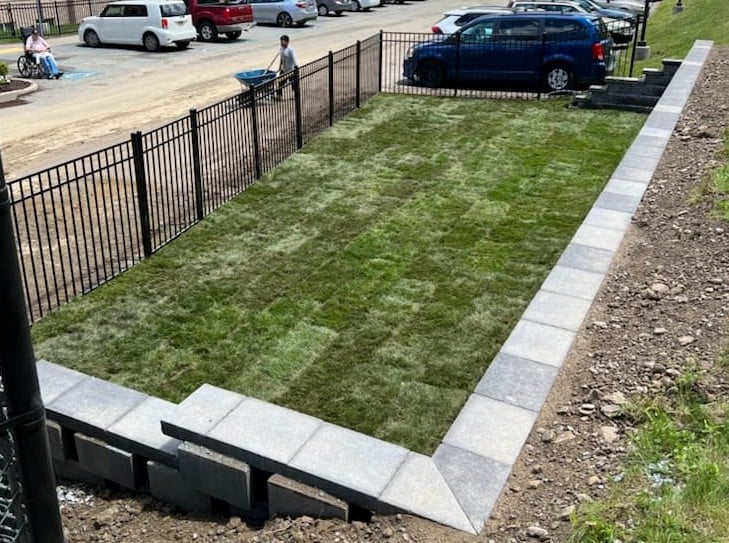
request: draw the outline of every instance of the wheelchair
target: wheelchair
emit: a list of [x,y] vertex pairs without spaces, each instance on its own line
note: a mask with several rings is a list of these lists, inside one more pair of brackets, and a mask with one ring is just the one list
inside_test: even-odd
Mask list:
[[[43,62],[36,63],[32,53],[24,51],[22,55],[17,60],[17,67],[21,77],[28,78],[50,78],[51,74],[48,73]],[[21,37],[24,46],[27,39],[32,33],[33,28],[21,28]]]

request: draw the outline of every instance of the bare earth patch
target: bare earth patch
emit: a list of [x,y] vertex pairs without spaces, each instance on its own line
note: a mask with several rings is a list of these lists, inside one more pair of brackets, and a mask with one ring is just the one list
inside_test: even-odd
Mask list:
[[724,134],[729,124],[729,48],[714,49],[681,118],[615,262],[508,481],[506,489],[480,537],[472,537],[410,516],[376,517],[369,524],[309,519],[277,519],[262,526],[244,524],[241,519],[179,514],[149,498],[109,490],[69,489],[62,497],[62,512],[69,543],[94,541],[159,543],[176,541],[225,542],[270,542],[309,541],[353,543],[373,541],[466,542],[565,541],[569,532],[568,512],[582,501],[603,497],[612,478],[620,473],[630,423],[614,415],[617,407],[627,398],[672,394],[675,382],[689,365],[698,365],[704,372],[703,386],[708,394],[727,393],[729,385],[712,378],[712,366],[723,341],[729,304],[729,262],[727,225],[710,217],[711,201],[690,204],[690,199],[708,172],[717,167]]

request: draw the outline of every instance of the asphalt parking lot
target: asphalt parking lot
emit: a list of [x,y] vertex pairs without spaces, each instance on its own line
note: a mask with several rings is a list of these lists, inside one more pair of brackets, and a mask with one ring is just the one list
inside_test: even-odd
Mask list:
[[[283,29],[272,26],[256,26],[237,40],[224,39],[215,43],[193,42],[187,50],[171,48],[154,53],[145,52],[142,48],[105,46],[93,50],[82,44],[76,35],[48,38],[60,67],[67,75],[59,80],[37,80],[38,91],[23,98],[22,103],[1,109],[0,146],[7,173],[20,175],[121,140],[133,131],[149,129],[186,114],[191,107],[199,108],[239,92],[241,86],[232,74],[243,70],[265,68],[277,52],[279,35],[289,33],[300,66],[375,34],[380,31],[428,32],[445,10],[462,5],[463,0],[414,0],[401,5],[389,4],[369,11],[321,17],[303,27]],[[17,44],[0,44],[0,60],[8,63],[12,75],[17,73],[16,62],[23,49],[19,39]],[[42,148],[34,144],[40,136],[44,143]]]

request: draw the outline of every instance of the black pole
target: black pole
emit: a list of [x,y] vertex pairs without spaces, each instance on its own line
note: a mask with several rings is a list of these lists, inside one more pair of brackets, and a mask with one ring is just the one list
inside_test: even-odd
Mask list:
[[0,156],[0,263],[0,335],[0,368],[8,409],[7,415],[14,438],[17,457],[24,489],[24,498],[33,541],[40,543],[60,543],[64,540],[45,419],[45,413],[38,380],[36,363],[32,345],[15,240],[12,225],[9,190],[5,182],[2,160]]

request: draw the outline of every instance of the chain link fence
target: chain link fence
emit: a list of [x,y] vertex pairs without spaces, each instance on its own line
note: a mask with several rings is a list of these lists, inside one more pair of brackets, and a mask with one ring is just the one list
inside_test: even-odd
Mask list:
[[15,442],[8,419],[8,410],[3,383],[0,377],[0,543],[31,543],[32,539],[30,534],[23,496],[23,487],[20,477],[19,465],[15,453]]

